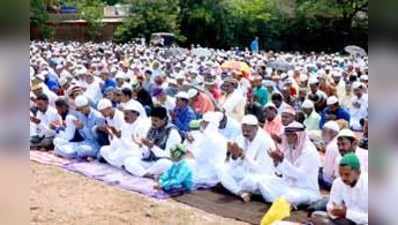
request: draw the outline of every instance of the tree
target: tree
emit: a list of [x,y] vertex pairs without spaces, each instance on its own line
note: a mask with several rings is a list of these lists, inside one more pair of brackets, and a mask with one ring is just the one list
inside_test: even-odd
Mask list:
[[125,42],[129,41],[133,38],[135,38],[144,36],[148,41],[152,33],[157,32],[170,32],[175,34],[178,40],[184,39],[180,34],[180,28],[179,24],[177,20],[180,10],[178,3],[178,0],[129,0],[133,7],[132,14],[122,25],[118,27],[114,35],[116,41],[121,42]]
[[102,21],[104,16],[103,7],[104,9],[104,3],[100,0],[80,0],[82,1],[77,1],[77,6],[80,18],[86,21],[87,21],[88,27],[88,33],[90,37],[90,39],[94,40],[98,38],[98,37],[101,33],[101,29],[103,28],[104,24]]
[[49,15],[46,8],[46,4],[44,0],[31,0],[30,3],[31,8],[30,9],[30,20],[31,26],[36,27],[40,30],[42,34],[45,39],[48,39],[52,37],[54,33],[54,30],[48,25]]

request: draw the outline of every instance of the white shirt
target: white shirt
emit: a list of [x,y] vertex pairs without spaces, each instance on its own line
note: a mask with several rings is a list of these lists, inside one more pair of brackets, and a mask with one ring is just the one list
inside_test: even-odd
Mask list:
[[244,114],[245,102],[245,97],[241,92],[241,91],[237,89],[232,93],[230,95],[226,96],[220,100],[221,106],[224,110],[225,108],[225,113],[229,116],[239,121],[243,118]]
[[87,86],[85,87],[87,88],[84,94],[94,105],[95,107],[99,101],[102,97],[102,95],[100,85],[100,81],[98,80],[94,80],[91,84],[88,84],[86,83]]
[[337,145],[337,138],[334,138],[326,147],[326,151],[324,159],[323,168],[323,179],[331,183],[333,183],[332,182],[336,176],[336,160],[339,155],[340,155],[339,152]]
[[239,158],[235,160],[231,158],[229,160],[227,163],[232,167],[243,173],[253,173],[261,175],[274,173],[273,164],[272,160],[268,154],[269,151],[274,151],[276,148],[274,143],[271,137],[263,130],[260,127],[257,132],[256,136],[253,141],[249,142],[243,135],[238,136],[236,143],[244,150],[245,156],[243,160]]
[[368,174],[362,172],[357,183],[354,187],[350,187],[342,182],[341,178],[336,179],[333,183],[330,195],[330,199],[327,205],[327,209],[331,217],[334,218],[329,212],[335,207],[340,207],[344,204],[346,206],[347,210],[346,218],[354,222],[359,225],[368,224]]
[[125,122],[121,125],[120,130],[121,128],[121,136],[120,138],[116,138],[114,142],[112,144],[114,143],[115,147],[119,148],[123,148],[125,150],[131,150],[138,149],[138,146],[135,141],[138,141],[145,137],[149,129],[151,124],[149,120],[147,119],[137,118],[137,119],[134,123],[130,124]]
[[76,127],[74,123],[75,120],[78,120],[77,117],[71,114],[68,114],[66,117],[64,122],[65,128],[64,130],[58,133],[57,137],[61,138],[67,141],[69,141],[73,139],[76,131]]
[[305,144],[302,152],[298,159],[293,163],[289,161],[285,158],[282,163],[279,163],[276,168],[279,173],[282,174],[283,178],[287,184],[291,187],[301,188],[317,192],[319,192],[318,176],[321,163],[319,154],[314,146],[310,140],[307,140]]
[[61,124],[62,119],[61,118],[57,112],[56,109],[50,106],[48,106],[48,108],[46,112],[44,113],[40,111],[37,111],[37,116],[36,116],[40,121],[36,128],[37,130],[37,134],[40,136],[51,137],[55,136],[55,131],[50,128],[50,124],[55,121],[59,121]]

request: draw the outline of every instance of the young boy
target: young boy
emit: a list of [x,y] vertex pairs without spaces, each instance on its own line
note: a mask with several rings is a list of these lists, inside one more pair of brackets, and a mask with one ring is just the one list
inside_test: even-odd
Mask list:
[[171,151],[171,158],[173,162],[172,167],[162,174],[159,180],[157,185],[155,185],[155,189],[161,189],[167,193],[173,196],[181,195],[185,192],[191,191],[193,183],[192,180],[192,170],[189,166],[187,162],[184,158],[187,152],[186,146],[179,144],[174,147]]

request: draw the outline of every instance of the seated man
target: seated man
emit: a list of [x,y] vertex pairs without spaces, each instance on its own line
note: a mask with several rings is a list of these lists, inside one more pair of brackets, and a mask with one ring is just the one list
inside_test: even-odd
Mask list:
[[302,105],[302,109],[305,114],[305,119],[303,123],[306,127],[307,132],[308,131],[315,130],[320,130],[319,125],[321,117],[320,116],[315,110],[315,108],[314,103],[310,100],[306,99],[303,103]]
[[112,134],[120,133],[120,130],[124,122],[124,117],[123,113],[119,110],[114,108],[113,107],[111,100],[104,98],[99,101],[97,107],[98,110],[105,119],[105,124],[103,125],[98,127],[97,129],[103,137],[104,143],[100,143],[102,146],[111,144],[113,135]]
[[124,161],[128,158],[132,156],[140,157],[142,154],[136,141],[144,138],[150,128],[150,124],[148,120],[140,117],[140,113],[141,107],[138,102],[129,102],[123,106],[123,114],[124,121],[120,127],[120,131],[117,131],[111,128],[110,129],[109,134],[112,138],[111,145],[102,147],[100,151],[101,156],[105,159],[105,161],[114,166],[120,168],[124,165]]
[[361,225],[368,224],[368,174],[364,172],[361,172],[360,162],[357,156],[353,153],[347,153],[341,160],[339,164],[339,170],[340,178],[336,179],[333,183],[327,208],[328,213],[332,220],[332,225]]
[[307,204],[320,199],[320,194],[318,182],[318,173],[320,166],[320,159],[319,154],[313,144],[309,139],[305,131],[304,125],[297,122],[294,122],[285,127],[285,134],[282,137],[282,143],[280,149],[268,153],[273,160],[274,165],[277,172],[278,176],[264,176],[258,181],[259,189],[264,199],[269,202],[273,202],[281,197],[294,206],[298,206],[302,204]]
[[[78,112],[76,117],[72,116],[66,118],[66,124],[65,133],[62,134],[54,140],[56,154],[66,158],[77,158],[81,159],[88,158],[86,159],[97,158],[100,146],[98,139],[99,137],[97,134],[97,128],[105,124],[105,120],[99,112],[94,109],[90,107],[88,99],[84,96],[80,95],[74,101],[76,108]],[[82,137],[83,141],[78,142],[74,142],[75,131],[79,132],[79,135]]]
[[246,202],[250,201],[250,193],[253,193],[256,189],[255,182],[257,175],[264,174],[273,175],[272,161],[266,152],[275,150],[275,145],[272,139],[264,130],[259,127],[257,118],[252,115],[246,115],[242,120],[242,134],[237,138],[236,142],[229,142],[227,148],[229,153],[225,167],[220,175],[220,179],[223,186],[232,193],[241,197]]
[[323,166],[320,174],[319,181],[321,187],[329,191],[333,182],[336,177],[335,173],[336,173],[335,167],[337,158],[339,154],[337,143],[337,136],[339,132],[340,128],[338,124],[334,121],[328,121],[324,126],[322,130],[322,139],[324,143],[324,154],[325,154],[323,162]]
[[170,149],[181,143],[182,139],[176,127],[170,123],[168,117],[166,108],[160,107],[154,107],[151,112],[152,125],[145,138],[146,139],[136,140],[142,152],[142,156],[132,156],[127,158],[124,163],[125,169],[130,173],[136,176],[143,177],[154,177],[160,175],[172,166],[172,162],[170,159]]
[[354,133],[354,132],[348,129],[344,129],[339,132],[339,133],[337,137],[337,142],[339,153],[336,158],[335,169],[336,173],[335,171],[336,176],[340,175],[337,172],[339,167],[339,163],[342,157],[346,154],[351,153],[355,153],[359,159],[361,164],[361,171],[368,173],[368,151],[358,147],[358,140]]
[[209,112],[204,114],[203,119],[200,125],[200,131],[192,135],[188,135],[187,140],[189,144],[188,147],[193,156],[193,159],[188,160],[193,170],[193,180],[194,184],[213,186],[220,182],[218,174],[225,161],[227,153],[227,140],[218,130],[219,123],[221,119],[220,114],[215,112]]
[[327,99],[327,107],[323,110],[321,114],[320,127],[322,129],[324,125],[327,121],[333,120],[336,121],[342,119],[350,123],[350,115],[348,111],[341,107],[338,100],[336,96],[332,96]]
[[49,106],[49,98],[44,94],[38,95],[35,101],[36,108],[37,110],[35,116],[31,111],[30,120],[30,136],[31,138],[30,143],[30,147],[32,150],[37,149],[51,150],[53,145],[53,140],[56,133],[54,132],[55,124],[61,123],[61,118],[53,107]]
[[192,109],[189,105],[189,98],[187,93],[185,92],[179,92],[176,96],[176,106],[171,116],[172,118],[172,123],[177,127],[181,134],[186,135],[186,134],[189,130],[189,126],[190,122],[196,118],[195,114]]

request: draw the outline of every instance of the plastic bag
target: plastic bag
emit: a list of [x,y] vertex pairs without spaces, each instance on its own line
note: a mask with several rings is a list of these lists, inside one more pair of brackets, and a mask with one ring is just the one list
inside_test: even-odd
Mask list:
[[261,225],[272,225],[275,221],[280,221],[288,217],[290,217],[291,207],[290,203],[288,202],[283,198],[278,198],[272,205],[271,207],[261,220]]

